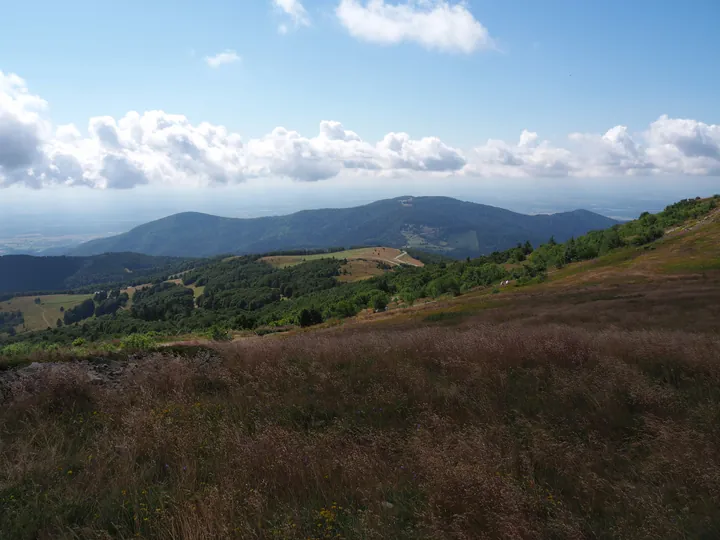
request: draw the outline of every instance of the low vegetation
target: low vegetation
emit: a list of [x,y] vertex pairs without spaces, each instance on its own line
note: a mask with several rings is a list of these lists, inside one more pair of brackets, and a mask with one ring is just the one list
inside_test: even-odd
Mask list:
[[714,337],[675,332],[605,330],[591,331],[555,326],[486,325],[474,323],[458,328],[410,328],[391,331],[331,331],[282,339],[258,338],[208,349],[153,353],[127,362],[110,359],[48,365],[2,375],[0,479],[0,530],[9,538],[447,538],[714,538],[720,534],[720,465],[718,419],[720,412],[720,342]]
[[[717,253],[718,223],[712,199],[675,204],[664,213],[563,243],[525,244],[477,259],[452,262],[439,258],[356,283],[339,283],[343,260],[326,258],[277,269],[253,256],[225,259],[140,289],[122,309],[98,317],[96,310],[121,294],[101,292],[84,300],[91,318],[47,331],[5,338],[0,353],[0,538],[68,538],[354,538],[558,538],[715,538],[720,537],[720,274],[703,261]],[[363,309],[376,314],[339,322]],[[687,259],[693,263],[689,270],[673,266]]]

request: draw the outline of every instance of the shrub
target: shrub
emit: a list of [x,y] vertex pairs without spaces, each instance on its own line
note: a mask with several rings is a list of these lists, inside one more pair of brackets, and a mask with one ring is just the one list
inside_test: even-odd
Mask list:
[[380,311],[384,310],[387,306],[389,301],[388,296],[384,293],[380,292],[376,292],[371,299],[371,305],[375,311]]
[[14,343],[0,348],[0,356],[9,357],[15,357],[26,356],[33,352],[35,348],[34,346],[28,343]]
[[216,325],[213,325],[209,330],[207,334],[209,338],[214,341],[231,341],[231,336],[227,329]]
[[322,315],[317,309],[311,308],[313,309],[303,309],[300,313],[298,319],[298,324],[302,327],[306,327],[322,323],[323,319]]
[[128,351],[145,351],[154,348],[156,342],[154,336],[150,334],[132,334],[125,337],[121,340],[121,349]]

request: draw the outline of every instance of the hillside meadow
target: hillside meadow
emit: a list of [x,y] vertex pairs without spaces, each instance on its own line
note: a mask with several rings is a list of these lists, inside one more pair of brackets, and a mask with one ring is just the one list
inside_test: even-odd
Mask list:
[[[181,335],[169,343],[157,343],[162,334],[133,334],[98,342],[75,337],[71,344],[29,347],[26,354],[0,358],[0,538],[37,539],[175,538],[398,539],[687,539],[720,537],[720,273],[714,265],[718,250],[718,213],[712,205],[696,200],[680,202],[659,215],[559,244],[550,242],[533,250],[521,246],[481,261],[431,265],[388,274],[401,292],[405,279],[431,274],[434,283],[471,276],[483,268],[494,270],[483,286],[464,286],[461,294],[427,294],[403,305],[394,300],[389,311],[368,308],[353,317],[321,319],[311,326],[256,327],[232,334]],[[221,300],[233,279],[279,280],[285,288],[309,287],[313,283],[337,292],[338,261],[318,260],[286,269],[272,269],[253,260],[235,259],[183,276],[183,286],[205,287],[204,302]],[[197,316],[193,295],[177,283],[158,285],[158,295],[177,297]],[[131,308],[153,309],[146,289]],[[523,275],[542,263],[541,280]],[[81,335],[85,325],[62,329]],[[110,324],[114,319],[99,317],[93,324]],[[366,281],[341,287],[372,287]]]
[[[63,320],[63,310],[71,309],[93,296],[89,294],[58,294],[54,295],[16,297],[0,303],[0,312],[22,311],[25,324],[15,329],[17,332],[41,330],[55,327],[58,319]],[[39,297],[40,303],[35,302]]]
[[128,357],[97,357],[35,366],[1,374],[0,530],[8,538],[570,538],[714,538],[720,535],[720,364],[720,341],[717,334],[660,330],[586,329],[535,321],[497,324],[471,319],[457,326],[450,320],[392,328],[346,327],[201,347],[170,348]]
[[411,266],[423,266],[422,262],[410,256],[403,250],[380,246],[382,247],[367,247],[327,253],[320,253],[305,255],[276,255],[264,257],[260,260],[279,268],[285,268],[313,260],[325,259],[329,258],[342,260],[347,259],[348,261],[361,260],[379,262],[385,263],[391,266],[397,266],[401,264],[405,264]]

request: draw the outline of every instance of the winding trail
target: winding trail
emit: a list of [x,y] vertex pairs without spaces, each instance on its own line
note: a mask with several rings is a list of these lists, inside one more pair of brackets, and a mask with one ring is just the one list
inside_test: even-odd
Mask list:
[[45,309],[44,309],[41,304],[42,317],[44,321],[48,327],[52,327],[52,325],[48,321],[46,317],[46,313]]
[[401,264],[406,264],[412,266],[419,267],[420,265],[413,263],[412,263],[408,261],[400,260],[402,256],[403,257],[408,255],[407,251],[402,251],[401,253],[394,258],[394,260]]

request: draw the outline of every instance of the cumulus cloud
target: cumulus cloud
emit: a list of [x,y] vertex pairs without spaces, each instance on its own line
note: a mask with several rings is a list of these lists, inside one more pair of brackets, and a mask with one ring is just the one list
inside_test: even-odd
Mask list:
[[414,140],[404,133],[392,134],[375,144],[364,141],[359,135],[335,121],[322,121],[315,137],[306,137],[295,131],[280,127],[263,137],[243,142],[238,134],[230,132],[224,127],[207,123],[193,124],[184,116],[159,111],[131,112],[119,119],[107,116],[90,118],[85,135],[74,125],[62,125],[54,129],[46,116],[47,104],[39,97],[32,95],[20,77],[0,73],[0,187],[16,183],[35,188],[56,184],[107,189],[126,189],[145,184],[176,186],[204,186],[239,183],[251,177],[283,176],[302,181],[314,181],[332,178],[344,170],[391,171],[453,171],[461,169],[465,163],[462,153],[433,138]]
[[235,63],[240,61],[241,57],[233,50],[228,49],[213,56],[206,56],[204,59],[207,65],[213,68],[217,68],[223,65]]
[[415,139],[402,132],[389,133],[377,142],[369,142],[336,121],[321,121],[317,135],[309,137],[280,126],[264,136],[243,142],[240,136],[221,126],[206,123],[192,124],[185,116],[158,111],[130,112],[118,119],[109,116],[91,117],[84,132],[73,124],[53,126],[47,115],[47,102],[30,92],[21,77],[0,73],[0,188],[18,184],[36,189],[51,185],[82,186],[101,189],[130,189],[139,185],[206,186],[241,183],[249,178],[286,177],[300,181],[318,181],[353,172],[390,178],[419,173],[443,178],[455,173],[475,177],[617,177],[633,175],[697,175],[720,176],[720,127],[689,119],[676,119],[662,116],[641,133],[633,133],[625,126],[615,126],[603,134],[570,133],[565,145],[555,145],[526,129],[514,143],[492,139],[466,153],[434,137]]
[[48,104],[44,100],[29,93],[23,79],[13,74],[4,75],[0,70],[0,178],[4,177],[6,183],[21,182],[33,182],[27,178],[26,170],[41,159],[42,153],[42,141],[47,136],[50,129],[50,124],[42,118]]
[[642,132],[634,135],[626,126],[616,126],[601,134],[574,133],[569,135],[566,146],[556,146],[545,140],[540,140],[537,134],[524,131],[516,144],[492,139],[474,149],[470,156],[464,174],[489,177],[541,177],[562,176],[585,177],[609,177],[663,175],[689,175],[720,176],[720,126],[707,124],[693,119],[676,119],[662,116]]
[[345,129],[339,122],[323,121],[320,125],[320,132],[316,137],[307,138],[294,131],[278,128],[264,138],[249,141],[247,152],[249,166],[254,174],[284,176],[306,181],[321,180],[334,177],[344,169],[379,171],[395,170],[441,172],[449,172],[461,169],[467,162],[460,151],[447,146],[435,138],[412,139],[405,133],[391,133],[375,145],[364,141],[355,133]]
[[[281,12],[289,18],[295,26],[310,26],[310,19],[306,10],[300,0],[272,0],[273,4],[277,10]],[[287,24],[280,24],[277,30],[282,34],[288,33],[288,28]]]
[[408,0],[404,3],[396,4],[387,3],[383,0],[341,0],[336,9],[336,14],[340,22],[352,36],[370,42],[387,45],[405,42],[416,42],[427,48],[451,52],[471,53],[481,49],[494,48],[494,43],[487,29],[473,16],[464,3],[451,3],[446,0]]

